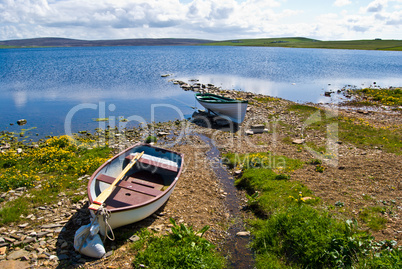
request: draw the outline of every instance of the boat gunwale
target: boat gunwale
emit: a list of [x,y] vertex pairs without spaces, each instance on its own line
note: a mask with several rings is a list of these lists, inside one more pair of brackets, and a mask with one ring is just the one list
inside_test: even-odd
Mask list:
[[181,158],[181,164],[173,182],[170,185],[170,186],[159,195],[145,202],[134,205],[127,206],[119,208],[113,208],[109,210],[111,213],[124,211],[133,210],[149,205],[164,197],[174,188],[183,170],[184,154],[180,153],[170,150],[158,147],[145,143],[139,143],[135,144],[132,146],[120,152],[116,155],[104,162],[91,176],[88,183],[87,188],[87,192],[90,205],[93,201],[91,194],[91,186],[93,181],[96,180],[96,177],[103,168],[108,165],[114,160],[122,155],[136,147],[143,146],[151,147],[151,148],[163,150],[171,153],[179,155]]
[[[248,103],[248,101],[246,100],[239,100],[233,99],[226,97],[220,96],[215,94],[207,93],[196,93],[195,96],[198,101],[201,102],[209,103],[214,104],[218,104],[223,103],[221,104],[230,103]],[[223,101],[213,100],[203,100],[200,98],[198,98],[203,96],[211,96],[215,97],[219,99],[223,99]]]

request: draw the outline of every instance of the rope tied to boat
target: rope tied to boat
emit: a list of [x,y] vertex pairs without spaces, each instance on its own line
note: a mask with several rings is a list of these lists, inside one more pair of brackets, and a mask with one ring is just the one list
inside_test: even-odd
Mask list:
[[[96,219],[98,215],[101,215],[105,224],[105,233],[103,241],[104,243],[106,239],[107,238],[112,241],[116,240],[115,239],[115,236],[113,231],[109,223],[108,224],[108,219],[110,219],[111,213],[108,209],[107,211],[106,205],[103,203],[104,204],[100,206],[96,212],[95,217]],[[111,235],[111,237],[109,236],[108,231],[110,231]]]

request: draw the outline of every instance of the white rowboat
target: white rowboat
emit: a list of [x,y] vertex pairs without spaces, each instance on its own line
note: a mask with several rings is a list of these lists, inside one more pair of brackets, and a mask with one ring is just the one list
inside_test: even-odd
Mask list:
[[[151,215],[163,205],[168,199],[173,191],[181,173],[183,165],[183,155],[178,153],[146,144],[140,143],[129,148],[115,156],[100,166],[90,178],[87,189],[90,204],[105,190],[110,186],[118,175],[123,171],[125,167],[136,154],[145,151],[142,156],[117,184],[110,196],[105,201],[106,209],[111,212],[108,222],[112,229],[139,221]],[[98,217],[101,234],[105,234],[105,224],[102,217]],[[90,209],[92,216],[95,216],[96,210]]]
[[198,102],[209,111],[211,111],[216,114],[223,118],[227,118],[233,122],[239,124],[241,124],[244,120],[247,108],[248,101],[242,100],[237,100],[213,94],[207,93],[196,93],[195,97]]

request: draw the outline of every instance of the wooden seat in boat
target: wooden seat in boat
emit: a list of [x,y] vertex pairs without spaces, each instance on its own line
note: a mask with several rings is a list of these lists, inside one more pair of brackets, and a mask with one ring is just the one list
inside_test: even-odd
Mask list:
[[[131,175],[127,180],[122,180],[117,184],[115,189],[105,202],[107,209],[119,208],[134,205],[140,205],[146,203],[151,200],[159,196],[165,192],[160,189],[164,186],[162,177],[160,175],[151,173],[147,171],[141,171]],[[97,178],[98,181],[100,181],[111,184],[116,178],[103,174],[99,174]]]
[[[126,180],[122,180],[115,185],[118,187],[138,192],[149,195],[154,196],[154,197],[162,193],[161,189],[164,187],[163,182],[160,176],[146,171],[141,171],[132,175]],[[97,178],[97,180],[107,183],[111,184],[116,178],[102,174],[101,174]],[[143,180],[146,178],[148,180]]]
[[[160,158],[145,154],[143,154],[143,156],[136,162],[146,165],[153,166],[167,170],[174,172],[178,172],[178,168],[177,163],[176,163],[172,161],[161,158]],[[135,154],[131,154],[125,157],[129,161],[134,158]]]

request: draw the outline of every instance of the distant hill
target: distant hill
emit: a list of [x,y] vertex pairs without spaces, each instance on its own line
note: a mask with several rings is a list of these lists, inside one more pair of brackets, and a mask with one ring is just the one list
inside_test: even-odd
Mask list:
[[302,37],[285,37],[283,38],[272,38],[250,39],[244,39],[221,41],[209,43],[206,45],[221,46],[250,46],[273,47],[309,48],[336,49],[346,49],[369,50],[387,50],[402,51],[402,40],[382,40],[380,39],[364,40],[330,41],[324,41],[313,39],[306,38]]
[[63,38],[56,38],[48,37],[46,38],[38,38],[14,40],[0,41],[0,48],[25,47],[80,47],[103,46],[174,46],[197,45],[226,46],[250,46],[273,47],[308,48],[337,49],[379,50],[387,50],[402,51],[402,40],[383,40],[379,39],[365,40],[333,41],[324,41],[300,37],[267,38],[253,39],[243,39],[220,41],[197,39],[173,38],[160,38],[154,39],[150,38],[136,39],[104,40],[83,40]]
[[110,40],[83,40],[63,38],[57,38],[48,37],[44,38],[40,38],[24,39],[14,40],[0,41],[0,46],[25,47],[77,47],[100,46],[162,46],[191,45],[195,45],[213,42],[212,40],[187,39],[165,38],[153,39],[149,38],[139,39],[132,39]]

